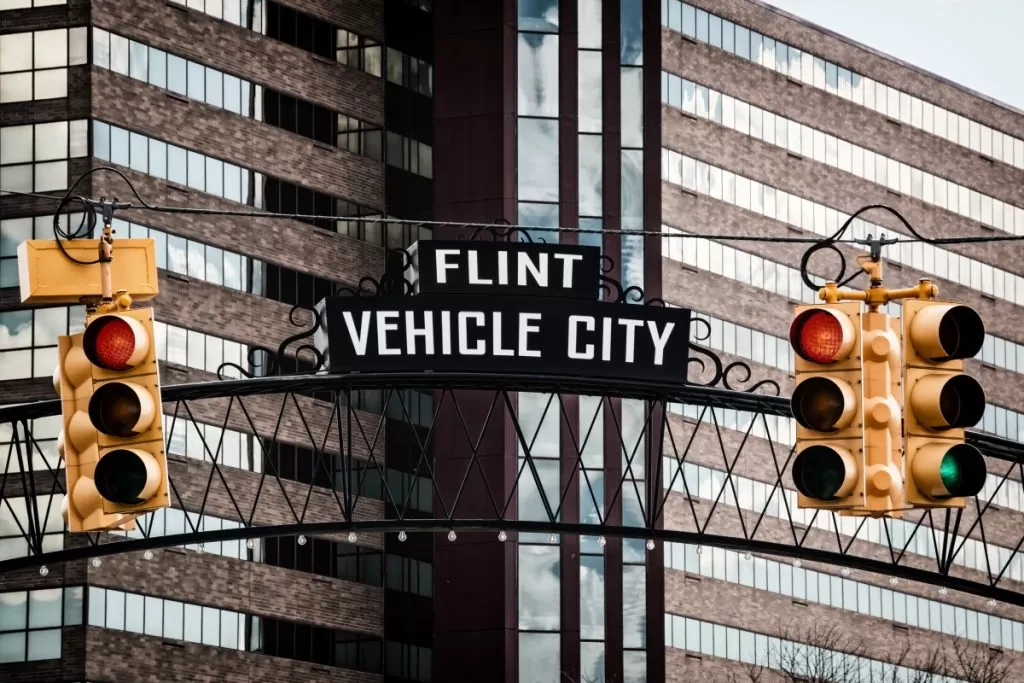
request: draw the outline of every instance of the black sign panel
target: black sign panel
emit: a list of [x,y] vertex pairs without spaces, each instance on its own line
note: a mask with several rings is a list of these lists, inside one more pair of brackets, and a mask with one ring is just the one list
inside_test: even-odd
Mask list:
[[576,376],[590,378],[686,382],[690,313],[688,309],[595,302],[568,302],[541,298],[502,297],[489,300],[478,296],[453,296],[381,297],[329,297],[318,304],[326,331],[317,333],[316,345],[329,358],[328,370],[333,373],[419,371]]
[[600,248],[592,246],[486,241],[427,241],[418,241],[410,250],[415,271],[411,279],[417,294],[470,294],[538,296],[596,300],[599,290]]

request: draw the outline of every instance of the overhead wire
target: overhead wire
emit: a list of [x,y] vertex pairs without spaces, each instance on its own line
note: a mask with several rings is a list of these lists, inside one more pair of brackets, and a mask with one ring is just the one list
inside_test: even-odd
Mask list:
[[[148,211],[159,213],[282,220],[317,221],[346,221],[365,224],[396,224],[420,227],[453,227],[471,229],[497,229],[535,234],[540,233],[560,233],[655,237],[673,239],[705,239],[724,242],[785,243],[816,245],[804,256],[836,244],[870,245],[874,238],[856,239],[844,237],[853,220],[868,210],[881,209],[895,216],[909,232],[910,236],[894,231],[883,242],[883,246],[906,243],[922,243],[944,245],[1024,241],[1024,235],[959,236],[955,237],[926,237],[916,230],[897,210],[882,204],[874,204],[863,207],[850,216],[836,232],[826,237],[813,236],[801,237],[791,236],[718,234],[687,232],[681,233],[619,228],[578,228],[516,224],[505,222],[473,222],[409,219],[377,216],[346,216],[249,210],[240,210],[151,204],[144,200],[130,179],[118,169],[110,166],[97,166],[82,173],[62,196],[0,189],[0,193],[60,201],[54,215],[54,234],[58,243],[91,235],[97,224],[97,207],[130,211]],[[104,198],[96,199],[74,194],[74,190],[89,176],[99,172],[110,172],[120,177],[128,186],[136,201],[121,203],[114,199],[114,206]],[[83,215],[79,224],[73,231],[62,228],[59,223],[60,213],[73,206],[80,207]],[[80,263],[94,263],[81,261],[68,255],[70,259]]]

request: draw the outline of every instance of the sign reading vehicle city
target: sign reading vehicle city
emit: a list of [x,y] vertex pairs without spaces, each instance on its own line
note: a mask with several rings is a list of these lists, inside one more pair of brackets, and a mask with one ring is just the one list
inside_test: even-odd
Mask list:
[[410,250],[410,266],[404,274],[411,291],[408,296],[334,296],[318,303],[322,323],[315,340],[331,373],[378,372],[440,372],[563,376],[686,383],[690,313],[689,309],[601,301],[600,251],[597,247],[488,241],[430,241],[416,243]]

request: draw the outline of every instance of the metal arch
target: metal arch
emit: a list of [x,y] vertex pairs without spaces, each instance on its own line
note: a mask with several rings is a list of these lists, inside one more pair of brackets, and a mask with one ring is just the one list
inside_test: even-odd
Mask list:
[[[969,577],[955,562],[966,553],[964,536],[978,540],[989,558],[984,518],[996,514],[988,501],[971,501],[966,512],[924,515],[910,533],[897,535],[885,523],[884,558],[861,556],[833,519],[835,549],[823,542],[824,534],[795,521],[786,496],[779,496],[792,452],[776,451],[777,444],[753,435],[758,423],[768,432],[768,416],[789,416],[789,400],[783,397],[711,387],[650,382],[599,382],[552,376],[381,373],[377,374],[280,376],[166,386],[162,391],[170,421],[229,428],[256,435],[263,466],[243,475],[223,463],[223,439],[212,444],[199,432],[207,465],[205,489],[197,490],[196,477],[170,477],[176,507],[185,513],[187,534],[156,536],[145,522],[135,538],[106,534],[87,534],[81,546],[44,552],[45,520],[54,513],[36,502],[63,491],[63,470],[34,464],[43,450],[32,431],[32,419],[60,414],[59,400],[0,407],[0,447],[8,456],[0,487],[0,513],[10,510],[30,555],[0,561],[1,572],[160,547],[275,536],[449,530],[560,533],[691,543],[839,565],[950,588],[1024,607],[1024,593],[1005,574],[1024,544],[1024,536],[1001,540],[1011,557]],[[507,393],[522,391],[551,393],[548,409],[564,416],[563,395],[593,395],[605,402],[617,397],[644,400],[646,423],[671,402],[697,407],[701,418],[675,430],[663,417],[661,443],[628,443],[621,424],[616,425],[627,461],[660,463],[671,468],[654,495],[636,497],[642,522],[624,526],[607,522],[600,510],[597,524],[561,522],[559,514],[569,488],[549,492],[541,483],[530,448],[536,435],[510,411],[524,458],[510,493],[491,497],[494,516],[470,517],[457,513],[466,486],[488,486],[485,477],[473,484],[472,468],[479,465],[472,431],[483,432],[491,415],[511,406]],[[441,397],[429,423],[415,433],[421,478],[433,489],[433,518],[410,507],[413,489],[394,490],[385,475],[382,445],[383,414],[412,426],[411,409],[401,391],[406,389],[428,390]],[[459,419],[472,453],[455,495],[442,491],[431,467],[430,444],[445,400]],[[771,489],[762,506],[741,511],[735,478],[746,454],[771,459],[774,475],[758,479]],[[1011,463],[997,487],[1020,486],[1024,473],[1024,445],[975,432],[968,437],[990,457]],[[270,453],[282,442],[307,450],[313,466],[303,482],[282,477]],[[462,389],[483,389],[497,392],[483,425],[468,426],[453,392]],[[697,511],[696,495],[683,476],[682,465],[699,463],[720,471],[723,481]],[[508,511],[522,480],[539,496],[544,510],[529,521],[512,519]],[[354,391],[379,390],[384,408],[375,414],[360,412],[353,404]],[[200,532],[200,520],[205,513],[241,521],[240,528]],[[637,483],[626,466],[607,505],[637,493]],[[723,409],[744,412],[750,423],[727,438],[723,436]],[[262,497],[276,495],[281,514],[269,523],[257,517]],[[578,462],[569,486],[592,486],[582,462],[583,443],[574,443]],[[927,570],[910,550],[916,537],[926,537],[932,556]],[[317,403],[303,395],[313,391],[331,393],[334,401]],[[26,498],[24,515],[14,515],[10,500]],[[209,493],[221,489],[220,510],[214,510]],[[369,496],[370,475],[377,476],[379,496]],[[720,465],[707,462],[712,450],[720,449]],[[212,400],[219,405],[217,416],[203,408]],[[665,524],[672,509],[683,523]],[[738,523],[738,530],[722,534],[720,526]],[[244,499],[258,478],[257,494]],[[660,467],[649,479],[661,479]]]

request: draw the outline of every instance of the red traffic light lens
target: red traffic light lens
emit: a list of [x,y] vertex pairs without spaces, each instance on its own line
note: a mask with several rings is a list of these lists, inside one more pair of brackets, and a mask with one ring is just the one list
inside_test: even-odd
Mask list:
[[830,363],[834,362],[842,349],[844,332],[842,324],[835,316],[828,312],[820,310],[814,310],[798,317],[791,326],[790,339],[795,351],[806,360],[818,363]]
[[135,334],[131,326],[123,319],[112,317],[98,320],[92,324],[101,326],[92,337],[92,347],[88,349],[91,360],[105,369],[118,371],[132,368],[129,362],[135,352],[136,341]]

